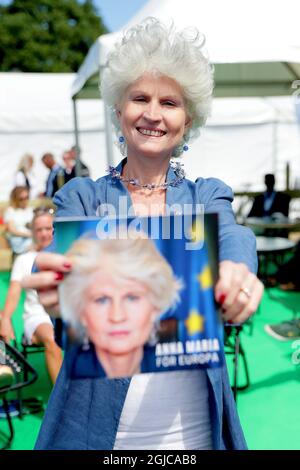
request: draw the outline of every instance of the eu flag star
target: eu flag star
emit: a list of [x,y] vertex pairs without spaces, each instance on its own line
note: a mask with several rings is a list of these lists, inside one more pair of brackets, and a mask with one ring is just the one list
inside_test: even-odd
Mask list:
[[203,331],[204,327],[204,322],[205,320],[203,316],[196,310],[192,310],[189,315],[187,321],[186,319],[185,323],[189,336],[192,336]]
[[199,217],[196,217],[196,218],[191,227],[190,235],[191,237],[191,241],[195,243],[203,242],[204,240],[204,228],[202,223],[201,222]]
[[207,289],[212,287],[213,286],[213,282],[211,272],[210,266],[206,265],[203,270],[197,277],[198,280],[200,284],[200,289]]

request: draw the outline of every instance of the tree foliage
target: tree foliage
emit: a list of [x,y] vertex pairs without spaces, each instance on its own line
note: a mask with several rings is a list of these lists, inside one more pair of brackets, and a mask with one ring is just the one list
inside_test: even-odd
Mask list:
[[88,50],[97,37],[107,31],[91,0],[77,1],[79,0],[13,0],[8,6],[0,6],[0,71],[46,72],[68,72],[77,71]]

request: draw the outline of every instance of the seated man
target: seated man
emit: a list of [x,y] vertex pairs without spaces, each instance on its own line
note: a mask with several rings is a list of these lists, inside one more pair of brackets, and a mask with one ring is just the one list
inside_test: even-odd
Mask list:
[[275,176],[272,174],[266,174],[264,180],[266,186],[266,190],[263,194],[256,196],[254,200],[253,205],[247,217],[265,217],[270,216],[275,213],[280,213],[287,217],[288,217],[289,211],[290,196],[284,193],[275,191]]
[[[11,318],[17,306],[22,291],[21,282],[24,277],[31,274],[32,269],[36,255],[41,250],[45,248],[51,243],[53,236],[53,218],[51,214],[42,210],[37,210],[33,218],[32,225],[33,238],[35,243],[34,250],[18,256],[13,265],[9,288],[1,320],[0,330],[0,334],[7,343],[14,338],[14,334],[12,325]],[[47,368],[52,381],[54,384],[62,363],[62,352],[55,342],[53,325],[49,316],[39,302],[37,292],[32,289],[27,289],[23,315],[24,323],[24,332],[26,340],[30,344],[39,344],[44,345]]]

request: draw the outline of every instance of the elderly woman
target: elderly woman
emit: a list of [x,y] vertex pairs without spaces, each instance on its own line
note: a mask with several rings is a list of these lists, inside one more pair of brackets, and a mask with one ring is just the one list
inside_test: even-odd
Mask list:
[[[88,377],[93,376],[97,377],[106,376],[110,378],[131,376],[143,370],[143,347],[147,342],[154,328],[155,320],[177,302],[180,284],[174,277],[171,267],[155,247],[152,241],[144,237],[140,239],[104,240],[80,240],[74,243],[67,255],[71,260],[73,268],[60,287],[60,301],[62,318],[72,327],[77,337],[84,339],[82,347],[75,346],[75,357],[71,364],[71,375]],[[85,370],[78,370],[81,361]],[[92,345],[87,344],[87,340],[91,341]]]
[[[189,140],[205,122],[210,109],[213,85],[212,67],[203,53],[203,37],[198,34],[192,35],[190,30],[177,32],[173,27],[168,28],[155,19],[150,18],[128,31],[108,57],[107,66],[102,75],[102,96],[111,108],[121,149],[125,156],[124,160],[106,176],[95,182],[87,178],[74,179],[59,191],[54,199],[58,216],[90,216],[100,214],[102,205],[112,204],[121,214],[124,198],[136,215],[154,215],[167,213],[167,206],[181,207],[203,203],[206,212],[217,212],[219,216],[219,239],[220,255],[219,278],[215,288],[215,299],[222,304],[224,321],[243,323],[257,309],[264,288],[255,275],[256,261],[255,237],[249,230],[236,224],[231,206],[233,197],[231,189],[219,180],[198,178],[195,183],[185,179],[179,164],[170,162],[172,157],[178,157],[186,148]],[[222,369],[197,370],[135,375],[132,379],[99,380],[95,379],[69,380],[63,367],[50,400],[36,448],[41,449],[242,449],[246,446],[239,422],[225,365]],[[32,275],[27,284],[42,289],[41,300],[51,312],[59,311],[57,287],[64,275],[72,270],[72,263],[64,256],[44,253],[38,256],[37,265],[41,272]]]

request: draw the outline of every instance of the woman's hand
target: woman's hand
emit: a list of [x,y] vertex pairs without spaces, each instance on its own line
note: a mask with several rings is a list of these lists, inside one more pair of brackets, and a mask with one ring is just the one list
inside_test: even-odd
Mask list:
[[215,292],[215,299],[221,304],[223,313],[223,321],[231,323],[244,323],[257,309],[263,294],[264,286],[254,273],[251,273],[246,265],[241,263],[235,263],[231,261],[222,261],[219,266],[219,279],[216,285]]
[[50,316],[56,317],[60,315],[59,303],[57,286],[63,279],[65,274],[70,272],[72,267],[68,257],[61,255],[52,253],[40,252],[35,259],[35,264],[39,272],[31,274],[31,275],[24,278],[22,282],[22,287],[26,289],[31,288],[37,290],[40,302]]

